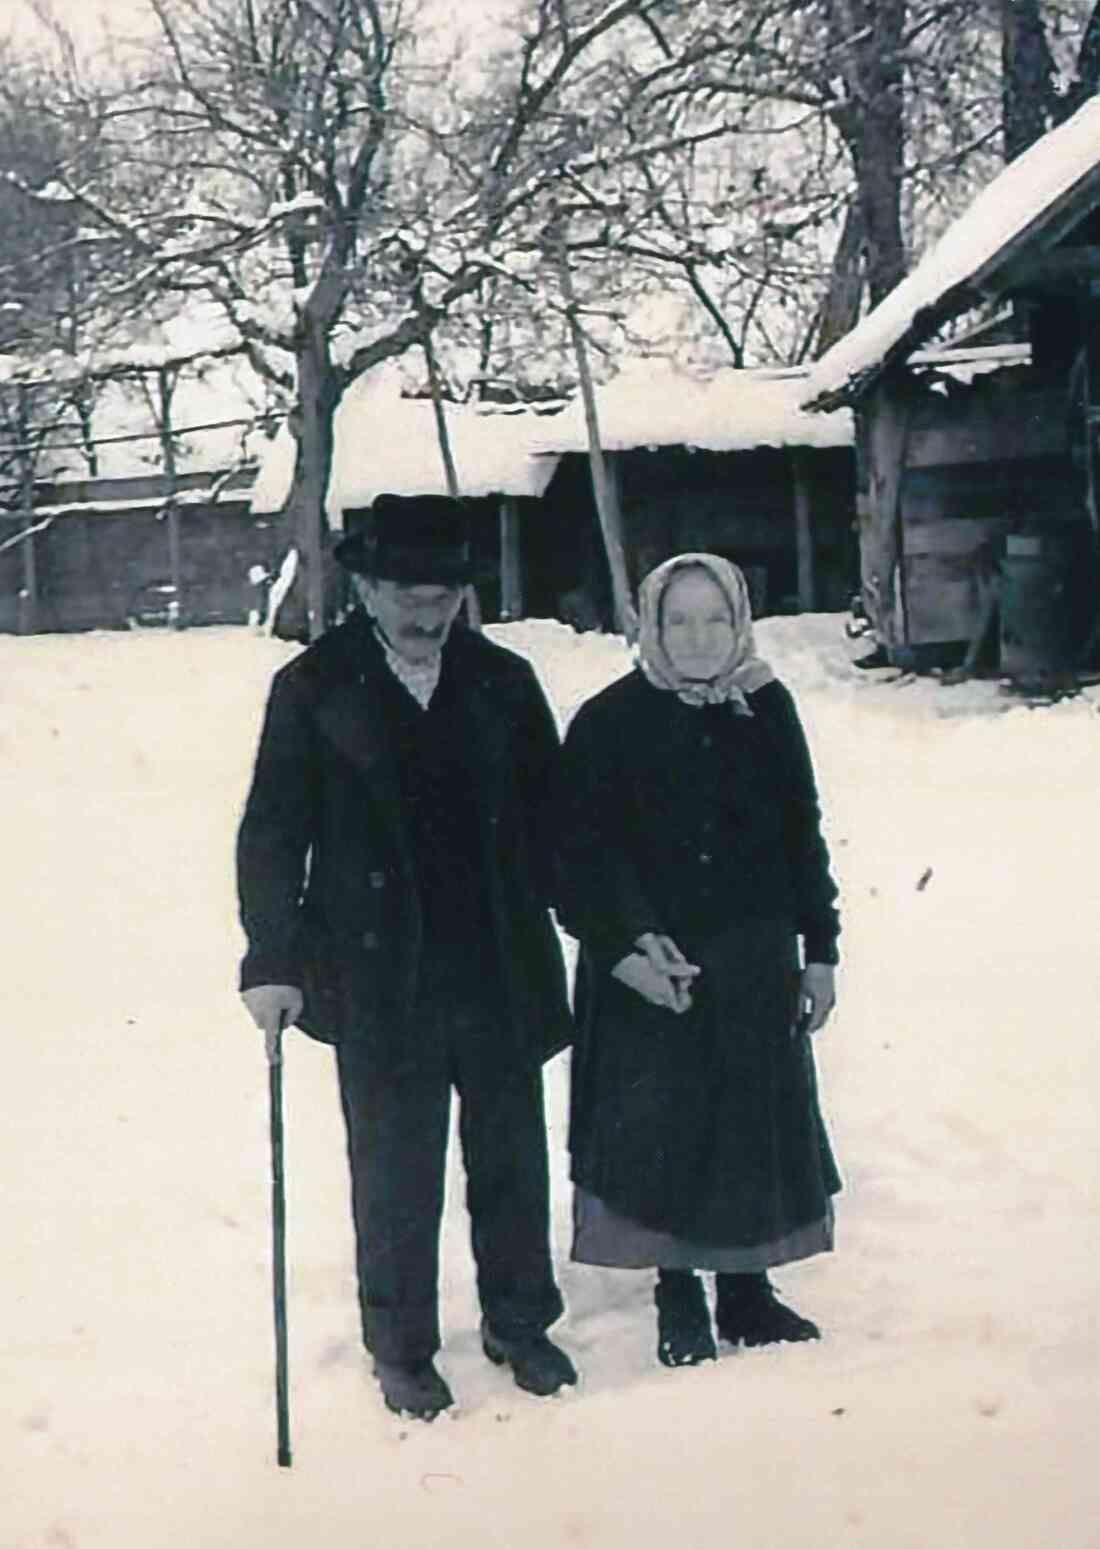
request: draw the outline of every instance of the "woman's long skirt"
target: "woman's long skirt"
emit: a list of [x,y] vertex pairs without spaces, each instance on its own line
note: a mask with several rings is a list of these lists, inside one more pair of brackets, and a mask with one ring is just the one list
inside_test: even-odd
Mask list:
[[648,1264],[753,1271],[832,1247],[832,1195],[841,1187],[819,1106],[811,1039],[794,1028],[798,1002],[797,939],[787,921],[737,922],[703,943],[679,943],[703,971],[695,985],[692,1010],[680,1015],[655,1007],[610,976],[589,987],[590,1001],[574,1054],[570,1136],[573,1181],[576,1186],[574,1259],[633,1268]]

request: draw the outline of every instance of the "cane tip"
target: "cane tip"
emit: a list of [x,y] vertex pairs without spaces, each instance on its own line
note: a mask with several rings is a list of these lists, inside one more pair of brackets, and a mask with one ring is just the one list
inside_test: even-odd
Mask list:
[[280,1448],[277,1455],[277,1459],[279,1467],[289,1468],[291,1465],[291,1453],[289,1449]]

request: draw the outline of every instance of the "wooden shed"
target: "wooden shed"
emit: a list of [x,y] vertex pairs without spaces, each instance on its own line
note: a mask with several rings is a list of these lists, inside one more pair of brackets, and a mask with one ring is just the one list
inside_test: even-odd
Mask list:
[[253,566],[268,570],[275,560],[271,524],[248,510],[253,471],[242,467],[222,483],[208,473],[176,475],[172,499],[168,479],[158,474],[108,479],[64,481],[36,486],[33,513],[0,514],[0,632],[27,633],[122,628],[144,623],[245,623],[257,603],[257,590],[248,577]]
[[[541,420],[531,408],[449,403],[443,408],[460,490],[470,514],[474,547],[485,579],[477,585],[482,615],[487,622],[517,618],[530,611],[532,580],[526,560],[533,546],[529,530],[543,521],[542,496],[555,471],[558,459],[532,455]],[[409,496],[447,493],[448,487],[432,401],[403,396],[398,369],[382,366],[358,379],[344,396],[335,415],[333,460],[326,500],[330,528],[338,532],[345,528],[344,513],[368,507],[380,492]],[[291,489],[296,446],[286,427],[276,436],[256,478],[251,507],[253,516],[271,518],[283,510]]]
[[[862,596],[877,639],[890,659],[909,665],[989,662],[1060,671],[1085,662],[1096,640],[1098,523],[1097,460],[1100,419],[1100,99],[1094,99],[1004,169],[896,290],[816,363],[804,388],[805,406],[826,412],[853,405],[857,414],[858,496]],[[991,347],[923,348],[950,324],[958,331],[995,320],[1006,343]]]
[[[853,426],[847,410],[825,415],[806,414],[800,408],[805,372],[795,369],[723,370],[704,380],[688,376],[662,359],[636,361],[596,392],[600,437],[621,510],[625,556],[632,586],[657,564],[677,552],[700,548],[725,555],[744,568],[757,614],[846,609],[859,579],[855,536]],[[535,611],[573,616],[576,622],[609,622],[609,590],[587,462],[588,439],[582,406],[575,404],[546,423],[537,445],[560,462],[545,491],[543,521],[529,532],[528,570],[534,577]]]

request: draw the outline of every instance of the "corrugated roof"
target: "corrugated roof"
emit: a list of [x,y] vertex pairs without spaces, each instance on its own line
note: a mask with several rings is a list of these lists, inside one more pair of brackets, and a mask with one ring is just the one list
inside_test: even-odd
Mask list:
[[1066,207],[1094,187],[1100,193],[1100,97],[1093,97],[1067,121],[1044,136],[999,173],[912,272],[848,334],[823,355],[810,372],[802,399],[807,406],[828,410],[855,397],[891,357],[923,341],[952,314],[975,302],[981,286],[1023,241],[1035,237],[1056,223]]

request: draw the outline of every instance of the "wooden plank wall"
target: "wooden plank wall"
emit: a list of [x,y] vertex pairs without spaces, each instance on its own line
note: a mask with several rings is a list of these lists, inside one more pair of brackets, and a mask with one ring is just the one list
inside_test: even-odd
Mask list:
[[[157,509],[62,515],[33,540],[39,581],[36,627],[41,632],[126,628],[136,611],[167,600],[150,589],[169,582],[171,555],[167,521],[157,518]],[[184,622],[201,624],[246,622],[250,610],[259,604],[259,593],[248,583],[248,570],[257,563],[270,570],[277,562],[275,525],[268,519],[252,517],[245,503],[225,503],[213,508],[187,504],[180,509],[180,538]],[[0,632],[19,630],[18,590],[22,582],[21,544],[0,555]],[[4,537],[21,527],[22,523],[4,523]]]
[[1060,524],[1081,521],[1079,488],[1068,456],[1066,388],[1059,382],[1036,381],[1011,370],[981,379],[970,390],[923,395],[916,403],[907,435],[900,496],[905,632],[910,645],[968,641],[974,633],[1005,532],[1029,523]]
[[[745,569],[757,614],[798,611],[800,600],[798,505],[792,450],[764,449],[733,453],[690,452],[671,447],[660,451],[622,453],[624,517],[634,581],[671,555],[688,550],[715,550]],[[805,513],[812,544],[816,607],[828,612],[846,608],[857,583],[854,525],[854,453],[845,449],[820,451],[800,450],[804,477]]]

